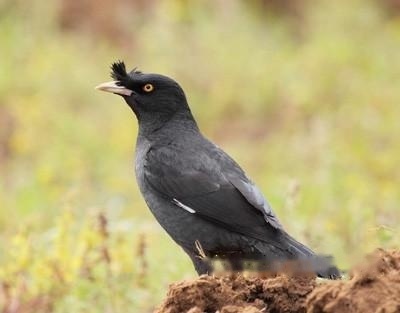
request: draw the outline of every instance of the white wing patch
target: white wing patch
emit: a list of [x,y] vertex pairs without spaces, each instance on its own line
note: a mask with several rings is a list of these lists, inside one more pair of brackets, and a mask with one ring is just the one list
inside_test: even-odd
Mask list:
[[173,200],[174,204],[175,204],[180,207],[187,211],[188,212],[192,214],[196,213],[196,211],[191,208],[188,206],[187,206],[176,199],[174,198]]

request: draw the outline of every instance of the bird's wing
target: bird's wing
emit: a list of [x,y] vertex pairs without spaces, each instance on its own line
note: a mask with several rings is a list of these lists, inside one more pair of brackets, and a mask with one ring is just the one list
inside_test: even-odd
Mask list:
[[228,176],[230,181],[236,188],[246,199],[253,207],[259,210],[263,213],[265,220],[272,226],[278,229],[283,228],[273,211],[271,207],[264,197],[260,191],[250,180],[245,177],[239,177],[235,176],[231,177]]
[[250,182],[237,164],[219,148],[211,149],[204,149],[204,151],[181,151],[167,147],[161,147],[156,149],[151,149],[147,154],[144,169],[145,180],[152,188],[179,207],[191,213],[220,225],[232,231],[244,234],[262,240],[268,240],[268,234],[282,227],[258,189]]

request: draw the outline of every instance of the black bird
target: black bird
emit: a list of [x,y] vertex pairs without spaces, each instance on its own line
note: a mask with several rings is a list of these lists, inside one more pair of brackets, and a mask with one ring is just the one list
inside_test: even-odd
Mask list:
[[[262,260],[268,263],[284,260],[309,259],[317,258],[313,251],[291,237],[284,229],[262,194],[236,162],[222,150],[202,135],[188,105],[184,91],[176,81],[163,75],[143,73],[135,69],[128,73],[123,62],[119,61],[111,65],[113,81],[101,84],[96,89],[121,95],[136,115],[139,125],[135,165],[137,181],[141,192],[149,208],[157,220],[172,238],[190,257],[198,274],[210,273],[212,269],[209,263],[199,256],[199,248],[209,259],[217,255],[223,256],[234,264],[239,260]],[[320,277],[331,278],[341,277],[337,268],[326,262],[316,262],[314,270]]]

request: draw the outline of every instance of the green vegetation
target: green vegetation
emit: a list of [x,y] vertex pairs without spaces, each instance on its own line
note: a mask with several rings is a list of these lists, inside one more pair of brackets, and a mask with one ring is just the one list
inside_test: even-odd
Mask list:
[[389,15],[383,4],[391,1],[321,1],[317,4],[298,0],[295,7],[275,7],[242,1],[204,1],[190,6],[184,1],[125,2],[85,1],[76,9],[67,0],[22,2],[0,1],[0,306],[7,312],[146,312],[159,303],[169,283],[195,274],[188,259],[155,222],[138,193],[133,171],[133,150],[137,126],[129,108],[116,96],[95,92],[93,86],[108,79],[108,66],[114,59],[124,59],[129,66],[174,76],[184,87],[194,112],[204,132],[237,159],[262,190],[289,232],[321,253],[333,253],[341,267],[346,268],[358,258],[377,247],[394,247],[400,240],[399,141],[400,91],[398,82],[400,75],[400,12],[392,9]]

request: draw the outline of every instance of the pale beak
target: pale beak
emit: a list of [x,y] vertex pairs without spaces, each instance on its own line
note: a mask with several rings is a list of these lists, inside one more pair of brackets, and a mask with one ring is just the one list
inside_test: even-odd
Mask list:
[[117,82],[115,81],[109,81],[111,82],[106,82],[98,85],[98,86],[95,87],[95,89],[107,92],[109,92],[121,95],[127,96],[131,96],[133,92],[133,91],[122,86],[117,85]]

